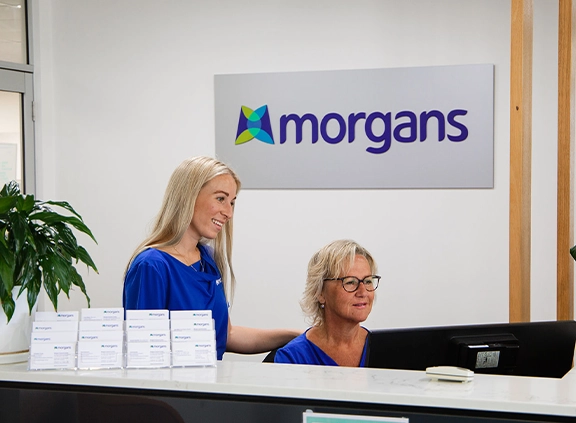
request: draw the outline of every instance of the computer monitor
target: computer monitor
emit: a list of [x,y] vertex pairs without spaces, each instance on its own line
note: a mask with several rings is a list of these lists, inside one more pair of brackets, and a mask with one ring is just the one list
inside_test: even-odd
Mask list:
[[368,367],[380,368],[416,370],[424,370],[428,367],[446,365],[467,368],[478,373],[486,373],[525,376],[561,378],[573,367],[576,338],[576,321],[548,321],[504,324],[492,324],[373,330],[370,336],[370,346]]

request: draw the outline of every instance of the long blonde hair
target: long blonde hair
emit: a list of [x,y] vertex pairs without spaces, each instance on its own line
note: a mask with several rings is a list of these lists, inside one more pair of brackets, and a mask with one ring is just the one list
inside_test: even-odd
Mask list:
[[[237,194],[241,187],[241,182],[233,170],[223,163],[213,158],[200,156],[187,159],[180,164],[174,171],[168,183],[164,196],[161,208],[154,221],[151,233],[136,249],[132,255],[126,268],[125,274],[136,256],[146,249],[168,247],[179,243],[190,224],[193,217],[196,200],[201,189],[212,179],[221,175],[231,175],[237,184]],[[214,258],[221,274],[227,296],[230,302],[233,297],[236,281],[231,262],[233,234],[233,218],[230,218],[225,224],[214,240],[202,240],[203,244],[211,245],[214,249]]]
[[318,299],[322,292],[324,280],[331,278],[342,277],[347,270],[352,266],[357,255],[365,257],[370,267],[372,274],[377,274],[377,265],[371,254],[364,248],[354,241],[345,239],[333,241],[323,247],[313,255],[309,262],[305,289],[301,300],[300,305],[309,322],[314,326],[320,326],[324,324],[325,316]]

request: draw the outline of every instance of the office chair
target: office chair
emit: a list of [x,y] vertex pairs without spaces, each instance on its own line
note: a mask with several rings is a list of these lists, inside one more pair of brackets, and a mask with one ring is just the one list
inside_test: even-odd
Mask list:
[[274,358],[278,349],[279,348],[277,348],[270,351],[263,360],[263,363],[272,363],[274,362]]

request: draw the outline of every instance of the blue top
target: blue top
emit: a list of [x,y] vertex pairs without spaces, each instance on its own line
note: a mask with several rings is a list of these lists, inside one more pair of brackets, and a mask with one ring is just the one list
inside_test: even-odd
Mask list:
[[208,247],[199,244],[202,269],[198,264],[187,266],[169,254],[153,248],[148,249],[140,253],[132,262],[125,278],[123,296],[123,306],[126,310],[131,309],[203,310],[211,310],[215,322],[217,353],[217,359],[221,360],[226,348],[228,328],[228,307],[220,273]]
[[[322,350],[317,346],[306,338],[306,334],[310,328],[308,330],[291,341],[283,347],[277,350],[274,360],[275,363],[305,364],[314,365],[339,366],[336,362]],[[369,342],[369,337],[367,335],[359,367],[365,367]]]

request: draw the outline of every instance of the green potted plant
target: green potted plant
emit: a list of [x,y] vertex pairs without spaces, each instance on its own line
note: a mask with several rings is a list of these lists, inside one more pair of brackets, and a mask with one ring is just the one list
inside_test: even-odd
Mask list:
[[[14,180],[5,185],[0,192],[0,302],[9,323],[15,312],[15,299],[26,292],[29,315],[36,304],[39,293],[43,287],[56,311],[58,307],[58,296],[62,291],[69,297],[69,291],[73,285],[78,287],[85,296],[89,307],[90,303],[82,277],[74,266],[80,261],[98,273],[96,266],[87,251],[79,245],[73,232],[73,228],[88,235],[96,243],[94,236],[81,217],[66,201],[37,201],[34,196],[22,194],[18,185]],[[53,210],[53,206],[70,212],[69,216],[62,215]]]

